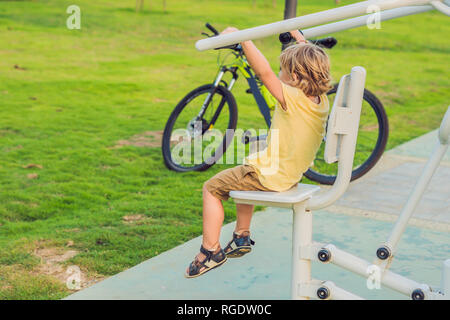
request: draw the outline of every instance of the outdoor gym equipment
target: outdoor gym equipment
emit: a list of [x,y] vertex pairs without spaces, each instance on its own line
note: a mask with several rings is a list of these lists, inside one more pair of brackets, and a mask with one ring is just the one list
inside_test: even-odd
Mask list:
[[450,142],[450,106],[439,129],[439,141],[422,174],[413,190],[388,239],[376,252],[377,259],[372,264],[358,257],[341,250],[331,244],[312,242],[312,211],[330,206],[344,194],[350,182],[351,174],[359,123],[365,79],[365,70],[361,67],[353,67],[350,74],[342,77],[339,84],[336,98],[331,111],[326,134],[325,159],[329,162],[338,162],[338,172],[336,181],[330,189],[319,193],[320,187],[306,184],[301,184],[285,192],[239,191],[231,191],[230,196],[238,203],[288,208],[293,210],[291,295],[292,299],[306,299],[310,298],[327,299],[362,299],[362,298],[337,286],[331,281],[311,279],[311,261],[318,261],[324,263],[331,263],[357,274],[404,294],[415,300],[432,299],[450,299],[450,258],[444,262],[442,276],[441,289],[432,288],[425,284],[421,284],[388,270],[394,256],[398,242],[406,227],[407,223],[425,190],[448,147]]
[[[251,143],[250,150],[254,147],[258,141],[265,140],[267,136],[267,130],[258,133],[253,129],[245,130],[236,130],[238,119],[238,103],[234,97],[233,88],[241,75],[246,79],[248,86],[247,93],[253,95],[256,105],[268,128],[271,124],[271,115],[276,106],[277,102],[263,83],[255,74],[247,60],[241,45],[233,45],[220,48],[219,57],[225,52],[223,59],[218,59],[218,71],[213,82],[199,87],[188,93],[174,108],[164,128],[162,144],[162,153],[165,165],[168,169],[180,172],[206,170],[217,162],[221,163],[225,159],[235,158],[233,153],[243,151],[244,144]],[[382,103],[368,88],[364,89],[361,125],[356,151],[357,157],[353,164],[352,181],[361,177],[373,168],[381,157],[385,149],[389,132],[388,119]],[[311,180],[323,184],[332,185],[336,179],[337,168],[336,164],[327,164],[323,158],[323,146],[321,146],[312,165],[303,175]],[[330,49],[336,45],[337,40],[331,36],[323,39],[309,40],[314,44]],[[289,33],[283,33],[278,37],[284,48],[294,41]],[[211,154],[203,157],[195,155],[196,145],[202,145],[197,150],[212,150]],[[213,34],[201,33],[209,37],[218,36],[219,32],[210,24],[206,22],[206,26]],[[333,102],[337,89],[337,84],[327,92],[329,100]],[[211,148],[210,141],[212,136],[220,142]],[[179,157],[180,145],[187,156]],[[189,151],[189,143],[193,150]],[[238,155],[237,162],[241,161]]]
[[[441,289],[432,288],[428,285],[418,283],[389,270],[399,240],[411,216],[447,149],[450,141],[450,107],[447,111],[439,129],[439,143],[428,161],[393,229],[387,242],[380,246],[376,253],[376,258],[373,264],[339,249],[333,245],[312,242],[312,211],[329,206],[343,195],[349,185],[355,149],[365,78],[365,70],[360,67],[354,67],[350,74],[341,78],[336,98],[333,105],[328,125],[325,152],[327,162],[338,161],[338,173],[335,183],[329,190],[319,193],[320,187],[311,185],[299,184],[296,188],[283,192],[232,191],[230,195],[236,203],[255,204],[288,208],[293,209],[293,229],[291,297],[295,299],[317,298],[322,299],[361,299],[361,297],[338,287],[333,282],[311,279],[311,260],[334,264],[365,277],[375,277],[385,286],[409,296],[414,300],[433,299],[450,299],[450,258],[443,263]],[[439,1],[433,0],[386,0],[382,1],[366,1],[240,31],[197,41],[196,47],[199,51],[227,46],[244,41],[257,39],[302,28],[305,37],[315,37],[364,25],[375,18],[381,21],[428,11],[435,9],[450,16],[450,0]]]
[[[298,29],[302,29],[303,33],[306,38],[319,36],[365,25],[375,19],[381,21],[424,12],[436,9],[450,17],[450,0],[371,0],[357,3],[285,20],[219,36],[197,41],[195,46],[199,51],[222,47],[249,40],[257,39]],[[317,26],[309,29],[304,29],[313,26]]]

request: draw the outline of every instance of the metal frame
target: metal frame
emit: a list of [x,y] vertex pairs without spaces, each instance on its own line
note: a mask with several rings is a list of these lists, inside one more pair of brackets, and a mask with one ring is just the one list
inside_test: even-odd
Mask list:
[[[197,49],[201,51],[230,45],[248,40],[252,40],[266,37],[297,29],[304,29],[305,37],[314,37],[365,25],[370,15],[366,15],[374,8],[380,9],[380,21],[387,20],[395,18],[428,11],[435,9],[447,15],[450,15],[450,0],[370,0],[298,17],[268,24],[231,33],[197,41],[195,45]],[[313,28],[305,29],[305,28],[316,26]]]
[[291,295],[292,299],[362,299],[362,298],[337,286],[331,281],[311,279],[311,261],[318,261],[324,263],[331,263],[364,277],[373,277],[373,271],[377,272],[379,283],[408,296],[415,300],[432,299],[450,299],[450,258],[443,263],[441,289],[435,289],[426,284],[422,284],[388,270],[394,256],[396,246],[413,212],[425,190],[432,176],[449,146],[450,140],[450,106],[448,109],[439,130],[439,137],[437,145],[392,231],[388,240],[376,251],[376,260],[372,263],[339,249],[332,244],[319,243],[312,241],[312,211],[329,206],[344,194],[350,182],[360,116],[365,79],[365,70],[361,67],[353,67],[350,75],[342,76],[330,116],[327,131],[326,148],[326,158],[328,162],[338,161],[338,174],[334,185],[323,192],[318,192],[320,187],[303,184],[286,192],[232,191],[230,195],[236,203],[253,204],[289,208],[293,209],[293,217]]
[[[375,263],[370,263],[358,257],[343,251],[330,244],[312,242],[312,211],[329,206],[343,195],[350,182],[365,79],[365,70],[361,67],[354,67],[350,75],[344,76],[341,80],[328,124],[326,144],[326,160],[330,162],[338,161],[338,174],[334,185],[324,192],[318,193],[306,185],[300,184],[296,189],[292,189],[284,193],[244,191],[231,191],[230,195],[236,203],[260,204],[272,206],[293,208],[293,236],[291,298],[296,299],[316,298],[321,299],[359,299],[361,298],[338,287],[330,281],[315,280],[311,278],[311,261],[320,261],[324,263],[332,263],[364,277],[371,277],[374,270],[378,272],[380,284],[409,296],[414,300],[433,299],[450,299],[450,258],[443,263],[441,289],[435,289],[425,284],[421,284],[388,270],[396,251],[398,242],[406,227],[407,223],[450,144],[450,106],[440,126],[437,146],[427,163],[396,223],[387,241],[377,249]],[[450,16],[450,0],[370,0],[244,30],[198,41],[195,46],[199,50],[204,50],[221,47],[248,40],[261,38],[297,29],[303,29],[305,37],[314,37],[365,25],[371,16],[366,14],[376,8],[379,12],[379,20],[381,21],[428,11],[434,9]],[[285,201],[290,198],[298,200]]]
[[[330,244],[325,245],[311,242],[300,244],[301,248],[311,251],[308,258],[326,263],[332,263],[364,277],[370,276],[370,270],[374,270],[374,266],[380,273],[380,282],[387,287],[411,297],[414,300],[430,299],[434,300],[443,299],[450,300],[450,258],[443,262],[441,288],[437,289],[425,284],[421,284],[390,271],[388,269],[394,257],[398,242],[406,227],[406,226],[440,162],[448,149],[450,142],[450,106],[447,111],[441,124],[438,135],[437,144],[400,215],[386,243],[377,250],[375,260],[372,264],[360,258],[343,251]],[[318,299],[335,299],[346,298],[353,299],[348,293],[344,294],[338,289],[338,295],[333,295],[335,288],[324,283],[316,291]],[[327,201],[323,201],[326,197],[318,195],[317,199],[313,196],[305,206],[305,211],[299,210],[293,215],[307,215],[306,210],[312,207],[320,208],[331,203]],[[300,233],[305,232],[309,234],[312,224],[296,226]],[[323,292],[328,292],[327,296],[319,296],[321,287]],[[305,275],[308,271],[297,269],[297,271]],[[340,158],[339,163],[344,160]]]

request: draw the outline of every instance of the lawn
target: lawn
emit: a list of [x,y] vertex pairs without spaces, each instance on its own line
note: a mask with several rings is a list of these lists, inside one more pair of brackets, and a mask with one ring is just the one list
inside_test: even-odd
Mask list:
[[[207,21],[221,29],[229,25],[245,28],[282,19],[284,1],[279,0],[275,9],[270,0],[260,0],[254,8],[251,0],[187,0],[167,1],[167,9],[163,10],[162,1],[148,0],[143,11],[136,13],[134,0],[76,0],[81,10],[81,30],[68,30],[66,8],[75,2],[62,0],[40,0],[36,1],[0,1],[0,151],[0,299],[59,299],[71,293],[62,280],[68,266],[75,265],[81,269],[84,286],[124,270],[200,235],[202,230],[201,189],[204,181],[230,165],[217,165],[204,172],[177,173],[166,170],[158,143],[139,145],[134,142],[147,133],[147,139],[161,131],[176,103],[189,91],[198,86],[212,81],[216,73],[217,52],[198,52],[194,47]],[[334,78],[338,79],[357,64],[367,68],[367,87],[381,99],[389,116],[390,126],[388,149],[437,128],[450,100],[448,18],[437,11],[382,23],[381,30],[357,29],[336,34],[339,43],[330,53]],[[233,92],[239,105],[238,128],[264,128],[263,121],[246,89],[245,80],[240,79]],[[276,70],[280,46],[275,37],[255,41]],[[301,0],[297,14],[306,14],[334,7],[334,1]],[[230,200],[225,204],[226,222],[234,221],[234,203]],[[356,1],[342,1],[342,5]]]

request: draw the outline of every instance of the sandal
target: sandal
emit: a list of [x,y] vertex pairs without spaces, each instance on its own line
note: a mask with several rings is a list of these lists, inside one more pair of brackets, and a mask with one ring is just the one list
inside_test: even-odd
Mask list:
[[201,261],[197,260],[197,257],[189,266],[189,271],[185,275],[186,278],[192,278],[197,277],[221,265],[227,261],[227,257],[223,249],[221,249],[216,253],[206,250],[202,245],[200,248],[200,252],[207,256]]
[[255,243],[251,238],[250,240],[250,235],[245,236],[241,236],[235,233],[233,233],[233,238],[227,245],[224,249],[226,255],[230,258],[236,258],[241,257],[246,254],[252,251],[251,246],[252,245],[256,244]]

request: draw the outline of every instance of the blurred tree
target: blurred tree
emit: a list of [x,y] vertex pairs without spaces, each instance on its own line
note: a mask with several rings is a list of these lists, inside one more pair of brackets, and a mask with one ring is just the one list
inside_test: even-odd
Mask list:
[[[142,11],[144,6],[144,0],[136,0],[136,12]],[[164,12],[168,11],[167,10],[167,0],[163,0],[162,3]]]
[[136,0],[136,12],[138,12],[142,10],[143,9],[144,1],[145,0]]
[[284,19],[288,19],[296,17],[297,7],[297,0],[285,0]]
[[[284,18],[285,20],[288,19],[296,17],[297,7],[297,0],[285,0]],[[284,44],[282,46],[282,51],[288,46]]]

